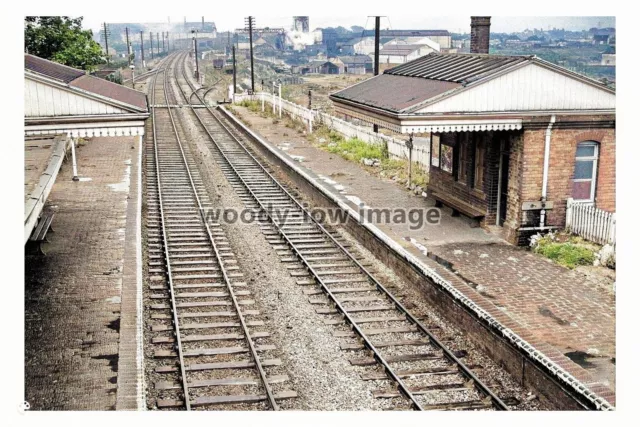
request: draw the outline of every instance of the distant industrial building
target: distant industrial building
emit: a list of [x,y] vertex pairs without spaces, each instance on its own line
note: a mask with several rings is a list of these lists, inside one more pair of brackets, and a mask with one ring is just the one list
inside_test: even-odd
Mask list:
[[294,21],[293,26],[293,30],[305,33],[309,33],[309,17],[307,16],[294,16],[293,19]]

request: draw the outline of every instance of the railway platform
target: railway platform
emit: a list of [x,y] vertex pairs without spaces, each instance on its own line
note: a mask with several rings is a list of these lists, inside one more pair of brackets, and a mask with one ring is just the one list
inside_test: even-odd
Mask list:
[[57,210],[52,225],[55,231],[47,235],[46,254],[25,253],[25,398],[33,410],[84,410],[135,409],[139,392],[136,365],[137,343],[137,292],[139,288],[140,218],[139,180],[140,136],[124,137],[95,137],[81,143],[76,151],[80,181],[74,181],[71,160],[63,162],[48,197],[47,206]]
[[[449,280],[456,290],[487,313],[504,328],[514,333],[592,392],[615,406],[615,294],[581,272],[567,269],[529,251],[509,245],[497,236],[479,228],[472,228],[465,218],[451,216],[451,212],[443,209],[440,223],[436,225],[423,224],[419,229],[410,229],[408,224],[395,224],[374,218],[373,223],[383,234],[412,255],[423,265]],[[263,139],[272,151],[296,166],[334,198],[358,210],[361,204],[371,208],[415,209],[433,207],[436,201],[411,194],[392,181],[373,176],[358,165],[345,160],[338,155],[326,152],[311,145],[304,136],[294,132],[282,122],[275,124],[271,118],[264,118],[240,106],[233,106],[236,115]]]

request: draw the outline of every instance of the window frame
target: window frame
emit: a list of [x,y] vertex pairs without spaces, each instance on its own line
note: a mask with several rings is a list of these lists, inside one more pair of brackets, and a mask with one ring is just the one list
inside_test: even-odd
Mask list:
[[[456,166],[455,168],[456,160],[455,145],[444,143],[441,139],[440,144],[439,163],[439,168],[441,171],[454,177],[456,176]],[[450,170],[443,168],[444,163],[443,160],[443,146],[447,147],[451,154]]]
[[473,144],[473,138],[467,133],[457,135],[457,148],[456,159],[458,164],[456,169],[455,180],[466,187],[469,183],[469,153],[469,144]]
[[[588,199],[574,199],[574,201],[582,203],[595,203],[595,198],[597,183],[597,177],[599,158],[599,143],[595,141],[582,141],[576,145],[576,154],[574,158],[574,176],[572,180],[573,185],[578,182],[586,182],[591,181],[590,198]],[[589,180],[584,178],[578,179],[575,178],[575,168],[578,161],[592,161],[592,176]],[[578,157],[578,149],[582,146],[590,146],[594,147],[594,154],[591,156],[582,156]],[[572,198],[573,196],[573,186],[572,187]]]
[[431,148],[431,154],[430,152],[431,160],[431,166],[439,169],[440,165],[440,134],[431,134],[430,138]]
[[473,155],[473,188],[478,190],[484,192],[484,166],[486,154],[486,145],[485,138],[481,137],[474,140]]

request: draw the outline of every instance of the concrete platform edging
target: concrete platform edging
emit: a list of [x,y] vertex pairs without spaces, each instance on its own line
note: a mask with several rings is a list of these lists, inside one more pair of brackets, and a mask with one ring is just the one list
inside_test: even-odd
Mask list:
[[316,181],[305,171],[283,153],[279,152],[224,108],[219,108],[222,112],[241,128],[248,135],[274,156],[300,176],[324,196],[349,214],[349,216],[382,242],[398,256],[427,278],[431,280],[462,306],[473,314],[494,332],[503,337],[515,347],[550,373],[566,387],[593,405],[596,410],[611,410],[616,409],[609,402],[592,391],[584,384],[541,352],[520,336],[505,326],[472,300],[461,292],[451,283],[430,267],[425,264],[388,236],[373,224],[361,220],[359,214],[350,206]]
[[116,410],[145,410],[144,358],[143,343],[143,300],[142,289],[143,283],[142,270],[142,146],[144,142],[141,136],[137,136],[137,151],[135,155],[136,161],[132,161],[131,179],[127,207],[127,216],[125,232],[125,248],[123,264],[123,275],[121,291],[120,328],[118,355],[118,366]]

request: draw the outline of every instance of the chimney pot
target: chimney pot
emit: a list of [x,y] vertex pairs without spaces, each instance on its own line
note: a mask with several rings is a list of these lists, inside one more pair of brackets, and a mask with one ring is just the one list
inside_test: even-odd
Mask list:
[[481,17],[473,16],[471,19],[471,38],[470,53],[476,53],[489,54],[489,48],[491,17]]

